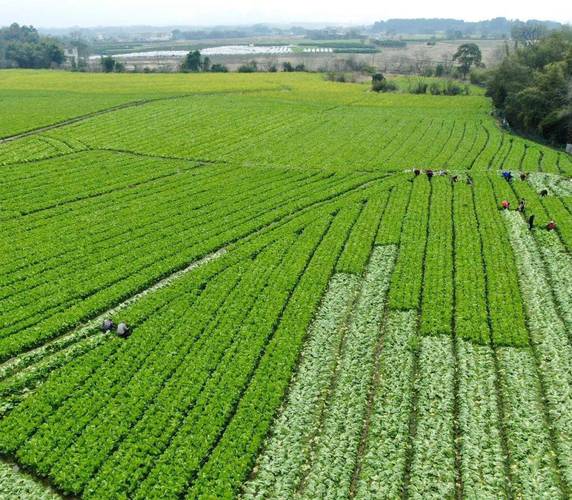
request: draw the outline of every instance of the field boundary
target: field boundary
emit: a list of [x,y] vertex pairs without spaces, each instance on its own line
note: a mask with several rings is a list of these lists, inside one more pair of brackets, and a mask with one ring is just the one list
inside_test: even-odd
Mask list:
[[233,90],[217,92],[194,92],[187,94],[181,94],[159,97],[155,97],[130,101],[117,105],[59,121],[46,125],[38,127],[14,134],[0,137],[0,144],[8,143],[23,138],[28,137],[76,123],[98,116],[129,108],[142,106],[156,102],[173,100],[187,98],[197,96],[205,96],[223,94],[241,94],[253,92],[276,91],[277,89],[260,88],[262,89],[239,90],[233,91]]

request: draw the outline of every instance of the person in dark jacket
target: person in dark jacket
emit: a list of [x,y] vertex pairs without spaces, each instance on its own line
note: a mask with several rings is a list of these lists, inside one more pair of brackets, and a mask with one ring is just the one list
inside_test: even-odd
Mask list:
[[511,172],[509,171],[503,171],[502,174],[503,178],[508,182],[511,182],[513,177]]
[[432,170],[430,170],[430,169],[426,171],[427,177],[428,175],[429,181],[433,176],[434,174]]
[[108,318],[107,318],[103,320],[101,327],[102,332],[108,332],[114,329],[116,327],[115,326],[112,320]]
[[523,171],[520,175],[520,179],[523,181],[526,181],[528,177],[528,173],[524,172]]
[[528,219],[528,224],[529,230],[532,230],[533,228],[535,216],[534,214],[531,214],[529,218]]
[[540,191],[540,196],[542,197],[546,197],[548,194],[548,190],[545,188]]
[[523,213],[525,209],[525,200],[523,199],[521,199],[517,208],[517,211]]
[[117,335],[120,337],[125,338],[129,336],[131,332],[130,333],[130,329],[126,323],[122,322],[118,325],[117,330]]
[[413,173],[414,173],[415,176],[419,176],[421,172],[420,171],[419,169],[414,169]]

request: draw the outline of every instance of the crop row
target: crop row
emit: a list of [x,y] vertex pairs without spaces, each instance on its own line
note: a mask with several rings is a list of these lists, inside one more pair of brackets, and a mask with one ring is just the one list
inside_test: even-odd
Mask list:
[[357,222],[353,228],[343,252],[336,266],[336,272],[342,272],[361,274],[364,272],[372,251],[380,222],[382,216],[387,202],[388,195],[385,191],[378,196],[369,198],[364,207]]
[[418,308],[420,299],[423,276],[423,269],[429,212],[429,208],[431,192],[431,185],[425,177],[418,177],[413,182],[408,208],[404,217],[398,257],[395,270],[392,276],[392,281],[389,293],[389,306],[393,309],[407,310]]
[[420,330],[421,334],[452,334],[453,294],[453,232],[452,189],[451,182],[446,177],[439,177],[432,180],[432,191],[429,220],[427,245],[425,257],[423,279],[423,292],[421,308],[422,312]]
[[410,183],[401,178],[401,182],[391,191],[386,208],[383,215],[376,238],[375,243],[379,245],[389,245],[387,244],[399,245],[401,237],[403,219],[407,208],[412,187]]
[[[294,210],[341,192],[356,185],[357,179],[346,180],[326,177],[317,191],[311,183],[293,185],[294,192],[285,192],[277,188],[265,191],[268,198],[248,203],[249,196],[241,196],[246,206],[241,210],[228,206],[228,199],[221,198],[197,221],[201,224],[190,228],[182,216],[180,228],[167,234],[162,233],[157,241],[157,234],[147,235],[151,240],[149,244],[140,247],[139,254],[131,255],[120,255],[113,261],[106,260],[105,264],[96,261],[82,273],[83,277],[73,274],[74,286],[62,286],[57,293],[46,294],[42,288],[32,287],[30,299],[40,292],[46,297],[41,301],[31,300],[28,306],[25,299],[19,298],[16,303],[21,319],[15,318],[13,313],[6,317],[11,326],[4,331],[4,336],[26,328],[25,333],[3,339],[2,350],[11,353],[15,349],[32,345],[38,341],[58,333],[71,326],[86,315],[105,308],[130,292],[135,287],[145,286],[151,279],[156,279],[196,257],[252,231],[262,227]],[[187,239],[200,242],[189,248],[185,243]],[[37,324],[42,325],[42,334],[38,337]],[[94,288],[93,276],[96,271],[98,277]],[[158,252],[162,253],[163,260],[157,261]],[[130,273],[130,278],[123,279],[125,271]],[[53,287],[53,283],[48,282],[43,288]],[[218,203],[220,211],[215,211]],[[49,318],[42,320],[49,313]],[[61,277],[58,283],[63,284]],[[184,253],[179,252],[184,247]]]
[[482,245],[483,258],[487,279],[487,298],[489,306],[493,340],[496,345],[510,345],[523,346],[528,345],[528,336],[525,324],[521,293],[519,287],[514,257],[488,176],[479,176],[475,181],[473,193],[476,213]]
[[464,184],[455,184],[453,194],[454,199],[453,214],[455,239],[454,246],[455,259],[454,263],[455,269],[455,332],[457,336],[483,344],[489,344],[490,334],[488,323],[486,288],[486,282],[483,267],[483,259],[481,251],[481,242],[477,219],[475,212],[471,187]]
[[[33,363],[30,367],[3,382],[0,386],[0,392],[6,394],[24,387],[30,388],[30,382],[40,380],[48,374],[50,369],[60,366],[76,353],[80,354],[96,346],[101,340],[99,336],[93,337],[91,332],[81,330],[58,340],[35,352],[25,356],[22,361],[15,364],[13,369],[4,370],[6,376]],[[290,230],[297,231],[307,216],[318,215],[314,209],[306,215],[301,213],[293,217],[290,221],[273,225],[260,233],[249,237],[229,254],[223,258],[218,266],[231,259],[235,260],[249,248],[260,248],[269,241],[273,241],[286,231]],[[179,293],[181,281],[177,280],[169,286],[146,296],[130,307],[129,310],[121,313],[123,319],[126,315],[131,323],[136,325],[143,321]],[[325,204],[323,208],[333,210],[355,200],[355,202],[368,196],[371,189],[367,189],[360,192],[342,196],[339,200],[335,198]]]
[[[216,206],[211,193],[227,175],[238,176],[237,187],[249,188],[251,182],[236,171],[209,172],[205,169],[191,175],[162,182],[158,185],[128,193],[124,196],[111,195],[107,198],[108,204],[98,204],[92,201],[68,209],[68,213],[61,214],[55,209],[45,214],[26,217],[29,234],[15,230],[12,251],[19,255],[10,266],[6,265],[3,280],[5,286],[17,282],[22,282],[11,293],[25,290],[28,284],[41,283],[44,276],[62,266],[74,270],[90,257],[97,262],[99,255],[105,255],[107,259],[120,255],[143,244],[150,239],[157,239],[157,235],[167,235],[193,215],[193,221],[202,215],[208,217]],[[295,185],[296,181],[310,181],[314,175],[290,178],[272,176],[258,188],[268,192],[273,182],[283,181],[285,187]],[[235,203],[241,203],[248,198],[248,194],[231,192],[226,195]],[[40,249],[29,244],[30,240],[43,241]],[[126,233],[129,229],[129,246],[125,245]],[[81,223],[89,226],[89,231],[78,227]],[[63,234],[56,242],[54,232]],[[251,189],[250,193],[257,194],[258,189]]]
[[[357,105],[346,105],[339,108],[323,105],[286,102],[280,99],[252,96],[203,97],[153,103],[141,108],[125,109],[53,132],[54,137],[77,138],[95,148],[115,148],[172,156],[260,164],[305,167],[311,166],[343,168],[350,161],[353,168],[379,167],[394,169],[405,168],[413,164],[425,167],[442,167],[470,169],[478,161],[480,168],[490,168],[493,162],[515,169],[548,170],[540,164],[546,149],[546,158],[552,158],[554,172],[558,157],[547,148],[529,147],[529,142],[514,138],[507,139],[508,151],[489,143],[504,135],[491,121],[489,117],[459,111],[445,118],[434,110],[429,114],[411,109],[406,118],[400,110],[388,108],[382,112],[375,106],[368,106],[365,101]],[[164,124],[157,130],[153,141],[149,140],[149,132],[140,124],[150,122]],[[501,159],[489,157],[486,164],[482,152],[497,149]],[[291,155],[300,145],[304,145],[304,156]],[[240,127],[233,126],[240,112]],[[219,135],[220,126],[228,132],[223,136]],[[189,109],[189,113],[179,113],[182,106]],[[191,131],[181,135],[180,130]]]
[[[156,340],[151,343],[146,349],[143,348],[145,344],[141,344],[145,339],[145,332],[149,332],[148,340],[156,339],[157,331],[157,326],[159,326],[159,331],[164,330],[168,334],[162,336],[162,342],[169,342],[168,338],[180,341],[187,338],[186,334],[182,332],[174,335],[168,333],[174,321],[179,315],[178,310],[172,306],[161,313],[153,315],[149,320],[144,322],[141,327],[137,329],[136,333],[138,341],[129,343],[132,345],[125,348],[115,354],[116,363],[111,362],[113,358],[108,359],[106,369],[101,369],[96,371],[103,379],[105,384],[112,384],[112,392],[104,391],[100,394],[104,398],[102,402],[109,401],[113,401],[113,391],[117,392],[121,390],[122,384],[112,383],[121,379],[130,380],[124,378],[138,365],[133,363],[133,356],[144,356],[149,350],[149,348],[155,349]],[[54,416],[49,416],[53,420],[60,413],[62,417],[69,413],[63,412],[67,405],[72,411],[73,407],[69,404],[76,402],[81,404],[82,393],[86,395],[82,397],[93,397],[95,396],[86,389],[90,386],[101,389],[101,383],[97,384],[97,379],[92,377],[90,385],[88,386],[83,385],[84,389],[79,392],[76,390],[73,397],[62,407],[62,411],[55,412]],[[41,395],[49,391],[50,387],[57,392],[57,386],[53,386],[51,377],[48,382],[42,386],[33,399],[31,398],[27,400],[23,403],[24,407],[29,405],[31,401],[35,400],[37,402],[42,400]],[[34,443],[37,443],[36,449],[40,449],[43,441],[41,433],[35,435],[31,447],[25,447],[25,454],[32,460],[34,456],[32,452],[34,448]],[[17,421],[21,409],[20,407],[12,414],[2,422],[3,425],[7,425],[11,422]],[[188,306],[189,301],[184,299],[181,302],[180,298],[176,300],[182,305],[185,305],[185,309],[192,313],[193,308],[189,309]],[[187,327],[185,321],[180,321],[181,328],[186,329]],[[51,435],[54,436],[58,434],[47,433],[44,438],[49,440]],[[122,359],[126,361],[130,360],[128,364],[123,364],[119,361]],[[29,409],[25,412],[29,415],[35,413]],[[72,420],[67,420],[68,425],[75,425]],[[47,463],[48,457],[41,459],[43,463]],[[166,353],[159,349],[157,352],[159,353],[163,352],[163,358]],[[195,281],[197,277],[192,277],[190,281]],[[200,321],[203,321],[210,316],[207,315]],[[220,280],[223,287],[224,287],[224,280]],[[159,356],[157,361],[161,362],[161,357]],[[208,305],[208,301],[205,299],[205,305]],[[67,366],[61,371],[67,371]],[[60,425],[65,425],[66,419]],[[51,453],[53,457],[56,450]],[[205,294],[208,290],[208,286],[205,290]],[[42,458],[40,453],[38,459]],[[79,409],[82,405],[76,406]],[[169,317],[173,318],[169,322]],[[132,340],[137,340],[134,336]],[[70,438],[73,438],[73,434],[71,434]],[[120,353],[121,357],[117,357]],[[184,319],[179,317],[179,320]],[[34,427],[29,430],[34,430]]]
[[[146,498],[160,492],[163,497],[169,498],[184,492],[188,484],[194,482],[194,488],[202,488],[214,495],[227,496],[216,490],[231,491],[239,486],[252,463],[287,386],[308,324],[326,286],[349,230],[356,217],[356,211],[341,211],[330,223],[323,234],[317,246],[312,247],[311,254],[298,259],[296,266],[301,266],[289,273],[283,272],[273,280],[274,284],[267,294],[282,298],[273,306],[269,296],[259,307],[254,321],[243,323],[236,351],[236,361],[223,364],[224,369],[212,377],[176,435],[136,493],[135,498]],[[274,307],[271,314],[267,307]],[[264,345],[264,350],[257,352]]]

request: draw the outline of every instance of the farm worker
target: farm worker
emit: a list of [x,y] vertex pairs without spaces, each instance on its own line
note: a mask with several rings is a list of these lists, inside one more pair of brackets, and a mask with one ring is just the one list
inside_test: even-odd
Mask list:
[[524,181],[528,178],[528,173],[524,172],[520,174],[520,178],[523,182]]
[[542,197],[546,197],[548,194],[548,190],[545,188],[540,191],[540,196]]
[[510,207],[510,203],[506,200],[503,200],[501,203],[502,208],[506,210]]
[[508,182],[510,182],[512,179],[512,173],[509,171],[503,171],[502,174],[503,178]]
[[523,213],[525,209],[525,200],[523,199],[521,199],[518,206],[517,211]]
[[101,329],[103,332],[107,332],[112,330],[115,326],[112,320],[107,318],[105,320],[104,318],[102,325],[101,324]]
[[129,336],[130,332],[130,330],[127,324],[123,322],[122,322],[118,325],[117,330],[117,335],[121,337],[125,337]]
[[472,185],[473,181],[472,183],[472,178],[469,176],[467,176],[467,178],[466,182],[468,185]]
[[420,174],[420,170],[418,169],[414,169],[414,171],[413,171],[415,176],[419,176]]
[[445,170],[440,170],[439,173],[440,176],[445,176],[447,175],[447,171]]
[[426,173],[429,179],[431,179],[432,178],[434,174],[432,170],[430,170],[430,169],[426,171]]
[[458,180],[458,175],[454,175],[452,178],[452,180],[453,182],[457,182]]
[[551,220],[547,223],[546,227],[548,231],[552,231],[552,230],[556,229],[556,223],[552,220]]
[[528,219],[528,225],[530,231],[531,229],[532,231],[533,227],[535,217],[534,213],[533,215],[532,213]]

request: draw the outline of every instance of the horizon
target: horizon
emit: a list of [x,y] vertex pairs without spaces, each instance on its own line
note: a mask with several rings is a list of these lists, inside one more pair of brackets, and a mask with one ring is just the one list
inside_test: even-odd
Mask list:
[[372,0],[354,0],[349,8],[346,4],[317,0],[309,4],[300,0],[291,0],[288,4],[271,0],[241,0],[235,3],[228,0],[198,0],[190,6],[181,0],[165,0],[160,4],[147,0],[85,0],[81,2],[63,0],[55,4],[40,0],[20,0],[17,4],[10,0],[0,0],[0,25],[5,26],[14,23],[36,26],[45,29],[124,27],[144,26],[159,27],[183,26],[188,27],[238,26],[258,24],[285,25],[299,25],[304,24],[350,26],[370,25],[379,20],[396,19],[454,19],[475,22],[501,17],[524,20],[548,20],[568,24],[572,23],[572,13],[563,8],[560,0],[547,0],[541,4],[523,5],[515,0],[509,0],[501,4],[492,0],[485,0],[478,5],[457,3],[450,0],[443,0],[435,5],[429,5],[419,0],[412,0],[406,4],[392,5],[381,8]]
[[[184,29],[241,28],[251,27],[257,25],[263,25],[280,28],[297,27],[310,27],[314,28],[337,27],[353,27],[368,26],[380,21],[399,20],[415,20],[426,19],[430,20],[441,19],[447,19],[466,22],[466,23],[489,21],[496,18],[502,18],[506,16],[497,16],[493,17],[474,20],[452,17],[403,17],[377,18],[368,23],[346,22],[295,21],[287,22],[257,22],[231,23],[205,24],[193,23],[195,24],[182,24],[178,23],[168,24],[150,24],[146,23],[126,24],[70,25],[60,26],[33,24],[34,27],[45,30],[90,29],[129,28]],[[508,21],[517,21],[528,22],[532,21],[545,22],[555,22],[572,27],[572,20],[568,21],[562,21],[557,19],[543,18],[527,18],[523,19],[516,17],[512,18],[506,17]],[[30,25],[30,23],[14,21],[20,25]],[[0,26],[9,26],[12,22],[5,24],[0,24]]]

